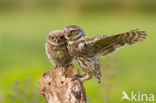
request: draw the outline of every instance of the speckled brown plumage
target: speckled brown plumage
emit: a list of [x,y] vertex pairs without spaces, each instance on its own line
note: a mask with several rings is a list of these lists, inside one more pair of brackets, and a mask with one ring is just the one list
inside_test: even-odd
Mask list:
[[71,25],[70,26],[66,26],[64,29],[66,33],[66,37],[68,44],[68,48],[69,52],[79,64],[85,73],[85,76],[81,77],[83,78],[78,78],[82,81],[88,80],[88,79],[92,78],[93,75],[97,78],[99,83],[100,83],[101,72],[100,71],[100,64],[97,58],[97,55],[104,57],[112,53],[118,49],[119,48],[125,45],[131,45],[144,40],[146,36],[145,31],[136,30],[132,30],[132,31],[115,35],[106,36],[106,35],[97,36],[92,38],[87,38],[84,32],[80,27]]
[[67,65],[72,64],[72,60],[73,60],[72,56],[68,53],[67,44],[66,40],[64,36],[64,31],[62,30],[57,30],[55,31],[54,31],[48,34],[48,35],[45,47],[46,47],[46,53],[51,63],[55,66],[69,66]]

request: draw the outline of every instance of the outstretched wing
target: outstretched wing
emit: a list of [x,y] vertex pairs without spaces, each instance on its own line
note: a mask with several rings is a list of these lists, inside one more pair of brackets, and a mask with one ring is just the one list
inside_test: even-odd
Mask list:
[[136,43],[139,42],[143,41],[143,39],[145,39],[147,35],[146,36],[145,31],[141,31],[137,29],[135,30],[133,30],[128,32],[115,35],[107,36],[103,35],[101,36],[97,36],[93,38],[87,39],[86,42],[86,47],[87,47],[94,50],[96,54],[97,54],[104,57],[105,56],[106,56],[112,53],[118,49],[119,48],[125,45],[131,45]]

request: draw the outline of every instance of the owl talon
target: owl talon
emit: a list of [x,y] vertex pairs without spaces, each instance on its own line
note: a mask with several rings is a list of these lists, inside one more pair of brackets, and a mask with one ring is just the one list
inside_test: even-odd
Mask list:
[[87,80],[91,79],[93,75],[92,74],[88,75],[90,74],[87,74],[83,76],[81,75],[75,75],[72,80],[72,81],[77,80],[81,81],[82,83]]
[[88,80],[92,78],[93,76],[93,74],[85,74],[85,75],[78,79],[82,82],[83,82]]
[[79,79],[83,77],[83,76],[78,74],[76,75],[74,75],[73,79],[72,77],[72,81],[79,80],[81,80]]

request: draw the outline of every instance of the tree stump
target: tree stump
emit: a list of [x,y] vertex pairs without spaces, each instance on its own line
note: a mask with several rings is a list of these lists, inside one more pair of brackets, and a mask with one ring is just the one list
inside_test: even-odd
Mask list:
[[75,70],[72,64],[71,66],[67,67],[57,67],[55,70],[45,73],[44,74],[40,80],[39,79],[39,84],[40,92],[45,98],[48,102],[49,103],[86,103],[86,99],[85,90],[82,83],[78,80],[74,80],[73,82],[72,78],[75,77],[73,76],[79,74],[79,72],[76,68]]

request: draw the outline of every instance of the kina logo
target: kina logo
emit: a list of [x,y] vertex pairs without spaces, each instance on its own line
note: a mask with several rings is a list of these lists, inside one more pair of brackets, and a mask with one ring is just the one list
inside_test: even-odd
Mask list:
[[123,101],[124,100],[133,101],[137,102],[135,101],[142,102],[153,102],[154,100],[154,94],[150,94],[138,92],[135,93],[134,91],[131,91],[131,95],[128,95],[124,90],[122,93],[123,95],[121,99]]

